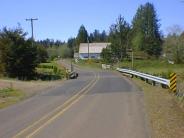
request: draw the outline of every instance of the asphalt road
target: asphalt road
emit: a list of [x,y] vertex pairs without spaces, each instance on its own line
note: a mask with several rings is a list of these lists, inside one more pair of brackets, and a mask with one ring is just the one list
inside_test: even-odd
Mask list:
[[79,70],[79,78],[74,80],[69,80],[65,82],[59,87],[44,92],[29,99],[5,109],[0,110],[0,138],[12,138],[10,137],[19,138],[31,137],[38,138],[149,138],[150,136],[149,129],[144,109],[143,94],[131,81],[113,72],[107,71],[94,71],[85,69],[87,70]]

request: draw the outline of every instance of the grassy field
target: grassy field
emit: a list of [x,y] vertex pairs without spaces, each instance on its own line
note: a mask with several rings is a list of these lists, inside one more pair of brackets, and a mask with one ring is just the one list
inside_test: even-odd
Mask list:
[[89,59],[91,60],[79,60],[78,64],[77,62],[76,64],[83,67],[97,69],[101,69],[101,64],[103,64],[99,61],[101,60],[93,60]]
[[[152,74],[158,76],[162,76],[166,78],[169,78],[169,74],[174,72],[178,74],[179,80],[184,80],[184,64],[169,64],[167,61],[163,60],[134,60],[134,69],[138,71],[140,71],[146,73]],[[97,68],[101,68],[101,61],[95,60],[79,60],[79,62],[77,64],[84,67]],[[124,61],[120,63],[114,65],[114,68],[119,67],[126,68],[130,68],[131,70],[132,63],[131,65],[131,61]]]
[[[138,71],[159,76],[166,78],[169,78],[169,75],[172,73],[177,73],[178,79],[179,82],[184,81],[184,64],[169,64],[167,61],[163,60],[134,60],[134,65],[133,69]],[[77,64],[84,67],[95,68],[101,68],[101,61],[95,60],[79,60],[79,62]],[[131,69],[132,64],[131,61],[124,61],[120,63],[114,65],[114,70],[116,67],[129,68]]]
[[[174,72],[178,74],[179,75],[183,75],[183,80],[184,78],[184,64],[170,64],[164,60],[135,60],[134,63],[134,69],[140,71],[147,73],[154,74],[158,74]],[[125,61],[119,64],[121,65],[118,66],[125,68],[131,68],[131,61]]]
[[[184,136],[184,114],[182,111],[182,110],[178,104],[179,104],[177,100],[176,102],[174,95],[173,97],[171,93],[170,94],[168,89],[162,89],[162,88],[157,86],[157,87],[152,86],[138,79],[134,78],[133,81],[143,90],[144,94],[144,95],[146,110],[151,129],[152,129],[152,137],[155,138],[183,138]],[[179,103],[182,104],[184,103]]]
[[21,92],[21,91],[9,88],[4,88],[6,89],[0,89],[0,109],[16,103],[23,99],[24,99],[25,95],[25,93]]

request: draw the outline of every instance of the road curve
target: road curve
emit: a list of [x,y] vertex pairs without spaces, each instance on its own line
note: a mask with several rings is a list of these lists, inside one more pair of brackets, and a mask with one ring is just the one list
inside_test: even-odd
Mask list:
[[[149,129],[144,109],[143,94],[131,81],[113,72],[107,71],[95,71],[83,70],[78,73],[80,77],[76,80],[71,80],[67,81],[59,87],[48,91],[5,109],[0,110],[0,138],[19,137],[49,138],[149,138],[150,136]],[[50,112],[50,116],[44,120],[44,117],[49,114]],[[58,107],[58,111],[52,112],[57,109]],[[77,93],[80,93],[76,98]],[[34,125],[37,121],[38,123]]]

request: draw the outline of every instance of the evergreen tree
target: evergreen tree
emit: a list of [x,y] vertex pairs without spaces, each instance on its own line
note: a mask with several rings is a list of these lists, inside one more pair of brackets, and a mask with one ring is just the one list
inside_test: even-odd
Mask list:
[[77,44],[78,48],[77,46],[76,51],[80,50],[79,49],[80,42],[81,43],[87,43],[88,34],[86,29],[85,29],[84,25],[81,25],[80,30],[79,28],[78,34],[76,40],[77,38]]
[[96,29],[95,29],[93,33],[90,33],[89,40],[91,43],[94,42],[107,42],[107,37],[108,37],[105,31],[103,30],[101,34],[100,31]]
[[69,38],[67,42],[67,46],[71,49],[75,49],[74,48],[76,45],[76,39],[74,38]]
[[103,30],[100,36],[100,42],[107,42],[107,35],[105,31],[106,30]]
[[3,73],[4,75],[5,70],[5,66],[6,56],[7,50],[3,42],[0,41],[0,77]]
[[48,58],[48,54],[46,50],[46,48],[45,48],[41,45],[37,45],[37,63],[39,63],[46,62]]
[[72,56],[70,57],[73,57],[75,48],[76,46],[76,39],[74,38],[69,38],[67,44],[68,48],[70,49],[71,53]]
[[141,5],[138,9],[136,14],[132,22],[133,26],[133,36],[132,43],[135,49],[137,49],[141,51],[145,51],[147,53],[152,56],[153,55],[158,57],[161,53],[162,49],[161,44],[162,46],[162,37],[160,32],[159,29],[160,26],[158,22],[156,11],[153,4],[152,4],[148,2],[144,5]]
[[130,29],[129,25],[121,15],[120,15],[117,20],[116,24],[111,25],[110,30],[109,39],[112,45],[111,44],[112,53],[113,51],[114,55],[116,55],[118,59],[122,60],[125,56],[126,58],[126,52],[128,41],[128,36]]
[[94,42],[94,37],[93,33],[90,33],[89,37],[89,41],[90,43]]
[[113,58],[112,53],[110,48],[105,48],[102,50],[101,57],[104,63],[109,64],[109,63],[113,63]]
[[101,37],[100,31],[96,29],[95,30],[93,34],[94,40],[94,42],[100,42],[101,40],[100,36]]
[[4,54],[2,59],[0,59],[0,62],[3,62],[6,75],[10,76],[11,77],[17,77],[20,79],[27,79],[31,78],[34,73],[35,68],[37,65],[37,48],[36,46],[32,46],[32,41],[30,40],[25,40],[25,35],[26,35],[21,28],[18,28],[13,30],[5,28],[0,33],[0,37],[1,47],[0,51],[2,51],[2,45],[6,48],[3,50]]

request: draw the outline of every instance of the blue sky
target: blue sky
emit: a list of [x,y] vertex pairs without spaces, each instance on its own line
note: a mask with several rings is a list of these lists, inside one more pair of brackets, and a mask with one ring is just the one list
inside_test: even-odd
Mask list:
[[[41,39],[49,38],[58,39],[63,41],[68,39],[70,37],[74,37],[77,35],[79,27],[83,24],[89,32],[93,32],[95,28],[96,29],[109,31],[109,26],[115,22],[117,17],[121,14],[130,23],[139,5],[148,2],[147,0],[1,0],[0,17],[0,28],[6,26],[12,28],[16,27],[19,22],[25,31],[29,33],[28,35],[30,38],[31,34],[30,23],[25,21],[26,18],[35,17],[40,19],[34,23],[35,29],[34,35],[36,40]],[[184,3],[181,3],[181,0],[150,0],[149,2],[153,3],[157,11],[158,17],[160,19],[161,29],[164,34],[168,33],[167,32],[167,28],[176,24],[177,24],[184,28]]]

